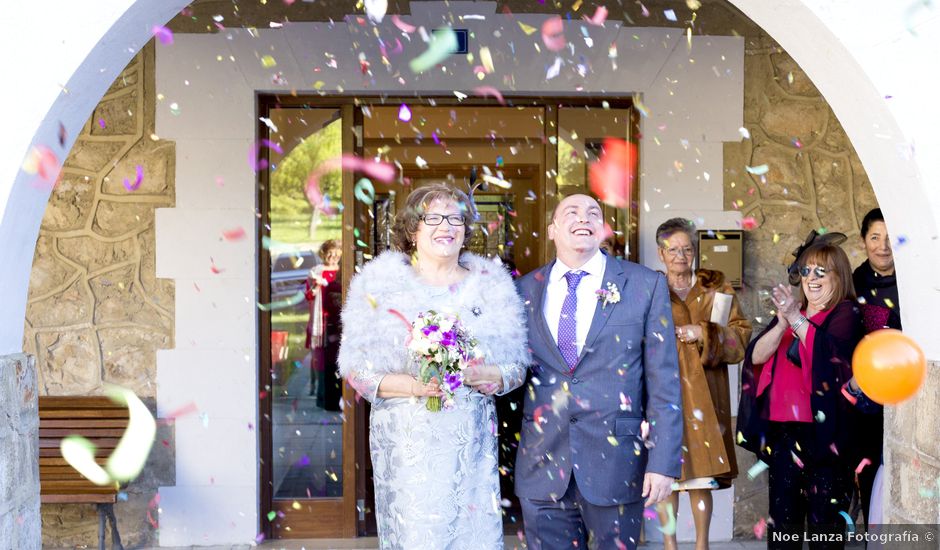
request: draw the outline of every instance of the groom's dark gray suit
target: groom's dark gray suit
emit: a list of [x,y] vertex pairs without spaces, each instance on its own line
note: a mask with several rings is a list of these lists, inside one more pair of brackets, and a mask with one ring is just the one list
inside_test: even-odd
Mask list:
[[[598,304],[575,369],[570,369],[559,351],[542,311],[552,262],[526,275],[517,283],[527,308],[529,341],[534,363],[524,400],[523,426],[515,470],[515,491],[525,504],[562,500],[574,486],[580,500],[599,507],[615,507],[631,504],[641,507],[644,473],[652,472],[678,479],[683,429],[677,352],[667,284],[663,275],[631,262],[607,257],[602,289],[613,283],[620,292],[619,303]],[[532,526],[527,515],[526,531],[530,539],[544,529],[557,529],[555,517],[549,514]],[[640,424],[645,418],[650,424],[649,439],[644,442],[640,436]],[[551,547],[548,536],[534,547]]]

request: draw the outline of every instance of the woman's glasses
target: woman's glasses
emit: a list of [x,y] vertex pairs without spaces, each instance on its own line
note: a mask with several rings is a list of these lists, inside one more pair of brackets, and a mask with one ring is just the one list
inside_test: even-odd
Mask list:
[[441,225],[445,218],[449,225],[457,227],[465,225],[465,217],[462,215],[449,215],[445,216],[440,214],[426,214],[419,217],[426,225],[433,226]]
[[676,257],[680,255],[684,256],[692,257],[694,253],[694,249],[691,247],[671,247],[665,249],[666,254],[672,257]]
[[824,278],[827,273],[827,268],[820,266],[816,266],[812,268],[808,266],[801,266],[799,270],[800,275],[805,278],[809,276],[811,272],[815,274],[818,278]]

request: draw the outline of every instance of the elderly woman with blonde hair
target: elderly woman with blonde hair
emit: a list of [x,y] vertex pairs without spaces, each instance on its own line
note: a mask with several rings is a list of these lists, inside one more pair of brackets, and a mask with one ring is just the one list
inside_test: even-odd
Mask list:
[[[352,281],[342,315],[344,330],[339,354],[340,373],[372,405],[370,420],[370,447],[374,473],[376,512],[380,547],[384,549],[439,548],[503,548],[496,433],[497,425],[493,394],[508,392],[523,384],[529,359],[523,305],[506,270],[497,262],[463,251],[472,231],[473,205],[464,193],[441,183],[413,190],[394,223],[393,249],[376,257]],[[411,322],[420,314],[432,311],[454,314],[477,342],[476,350],[483,363],[464,370],[464,385],[456,389],[450,409],[430,411],[426,401],[442,396],[442,380],[420,377],[418,364],[406,347],[412,332]]]

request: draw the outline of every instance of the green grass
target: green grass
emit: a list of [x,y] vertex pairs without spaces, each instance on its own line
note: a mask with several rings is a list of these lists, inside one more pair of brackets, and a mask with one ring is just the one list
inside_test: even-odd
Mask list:
[[310,220],[309,215],[301,214],[292,215],[276,214],[271,214],[271,236],[272,240],[283,243],[294,244],[321,243],[328,239],[338,239],[342,238],[341,216],[337,215],[329,217],[322,216],[315,231],[315,236],[312,242],[309,236],[309,226]]

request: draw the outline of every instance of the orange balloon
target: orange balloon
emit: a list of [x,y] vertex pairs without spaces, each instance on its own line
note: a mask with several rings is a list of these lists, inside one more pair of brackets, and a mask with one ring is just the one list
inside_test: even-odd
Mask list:
[[922,384],[926,374],[926,361],[924,353],[914,341],[900,331],[893,329],[883,329],[865,336],[855,349],[853,356],[853,371],[856,381],[864,393],[871,399],[882,404],[895,404],[908,399],[914,395]]

